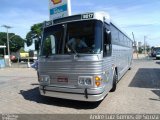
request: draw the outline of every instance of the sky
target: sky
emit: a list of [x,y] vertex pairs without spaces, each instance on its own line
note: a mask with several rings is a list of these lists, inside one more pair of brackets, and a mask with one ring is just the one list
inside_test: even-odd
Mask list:
[[[134,33],[135,39],[135,40],[143,43],[144,41],[144,36],[146,36],[146,42],[151,46],[153,46],[160,45],[160,0],[71,0],[72,14],[84,13],[86,12],[103,11],[109,13],[109,14],[116,25],[126,33],[127,33],[129,37],[133,38],[132,36],[132,32]],[[48,0],[0,0],[0,26],[4,25],[8,25],[13,27],[8,31],[14,33],[15,33],[23,38],[25,38],[27,33],[30,31],[30,27],[34,24],[49,20],[49,4]],[[0,32],[6,32],[6,28],[0,27]]]

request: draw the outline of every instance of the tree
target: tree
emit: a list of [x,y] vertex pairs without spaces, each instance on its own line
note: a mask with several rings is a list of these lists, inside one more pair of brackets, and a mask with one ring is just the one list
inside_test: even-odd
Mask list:
[[143,48],[141,47],[138,48],[138,53],[141,54],[142,54],[143,50]]
[[32,44],[35,39],[38,43],[39,43],[41,39],[41,37],[42,27],[43,23],[39,23],[37,24],[33,24],[35,25],[31,26],[31,30],[27,33],[26,38],[27,42],[26,40],[27,46],[33,45]]
[[151,47],[148,45],[147,44],[146,49],[146,50],[148,54],[151,50]]
[[[20,49],[22,48],[20,47],[24,47],[24,39],[20,37],[20,36],[13,33],[9,33],[9,37],[10,51],[12,52],[16,52]],[[6,47],[8,47],[7,44],[7,33],[3,32],[0,32],[0,45],[6,45]],[[4,52],[1,48],[0,50],[0,54],[3,54]]]

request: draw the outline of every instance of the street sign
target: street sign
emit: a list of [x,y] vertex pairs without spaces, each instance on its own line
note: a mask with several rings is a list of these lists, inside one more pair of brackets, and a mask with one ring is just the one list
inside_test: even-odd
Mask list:
[[70,0],[49,0],[49,8],[50,20],[52,20],[64,17],[71,15],[71,7]]
[[0,45],[0,48],[6,48],[6,46],[2,45]]

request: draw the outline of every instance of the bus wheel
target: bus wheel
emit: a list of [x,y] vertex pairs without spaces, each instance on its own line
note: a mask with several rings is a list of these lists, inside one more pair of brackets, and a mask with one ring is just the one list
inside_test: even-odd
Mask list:
[[117,84],[117,81],[118,77],[116,72],[115,70],[113,78],[113,82],[112,89],[111,88],[110,92],[115,92]]
[[133,68],[131,67],[130,66],[128,70],[131,70]]

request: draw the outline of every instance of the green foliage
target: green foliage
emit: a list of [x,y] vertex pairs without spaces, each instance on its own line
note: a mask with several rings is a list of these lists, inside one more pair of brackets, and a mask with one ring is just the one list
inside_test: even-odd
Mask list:
[[49,37],[47,37],[44,43],[44,47],[45,46],[43,50],[43,54],[46,55],[50,55],[52,53],[51,48],[51,38]]
[[[22,47],[24,47],[24,39],[23,39],[19,36],[13,33],[9,33],[9,39],[10,37],[9,41],[10,47],[10,52],[16,52]],[[0,32],[0,45],[6,45],[7,48],[7,33],[3,32]],[[3,54],[4,53],[3,49],[0,49],[0,53]]]
[[28,46],[32,45],[33,41],[33,40],[37,40],[39,43],[41,39],[42,25],[44,24],[40,23],[37,23],[39,24],[34,24],[31,28],[31,30],[27,33],[26,38],[27,42],[26,40],[27,46]]
[[146,46],[146,50],[148,54],[149,50],[150,52],[151,50],[150,46]]
[[20,51],[20,53],[25,53],[25,52],[24,48],[21,48]]
[[142,47],[139,47],[138,52],[140,54],[142,54],[143,50]]

